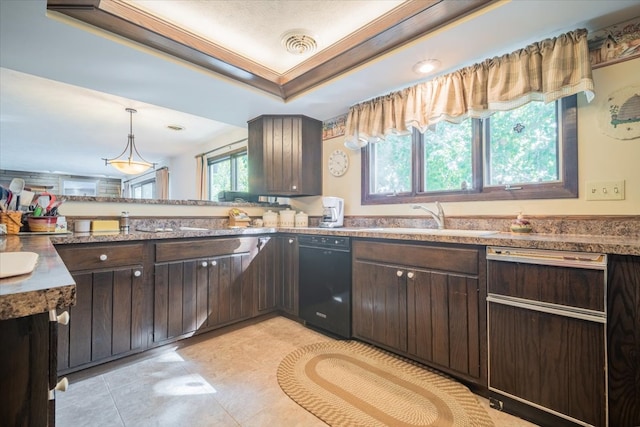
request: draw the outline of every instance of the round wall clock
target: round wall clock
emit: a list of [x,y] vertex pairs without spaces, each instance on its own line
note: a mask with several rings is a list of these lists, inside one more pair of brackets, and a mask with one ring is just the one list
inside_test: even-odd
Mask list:
[[349,158],[346,152],[342,150],[338,149],[333,151],[330,155],[328,160],[328,164],[329,172],[333,175],[337,177],[341,176],[345,174],[348,168]]

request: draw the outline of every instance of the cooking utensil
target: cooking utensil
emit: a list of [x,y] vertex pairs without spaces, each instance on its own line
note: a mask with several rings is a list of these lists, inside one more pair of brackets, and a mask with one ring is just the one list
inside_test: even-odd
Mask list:
[[14,195],[13,205],[10,207],[13,211],[19,207],[19,199],[21,194],[24,189],[25,183],[24,179],[20,178],[13,178],[10,184],[9,189]]
[[7,194],[6,204],[7,210],[14,210],[16,209],[12,209],[13,193],[12,191],[8,190],[8,196]]
[[63,200],[58,200],[50,203],[47,208],[47,212],[46,215],[49,216],[56,216],[58,213],[58,207],[65,201]]
[[21,205],[22,206],[29,207],[31,204],[35,195],[36,194],[31,191],[25,190],[23,190],[20,196],[20,206],[18,206],[19,209]]
[[38,201],[37,204],[42,207],[45,213],[44,214],[49,211],[55,202],[56,200],[56,196],[49,193],[44,192],[38,197]]

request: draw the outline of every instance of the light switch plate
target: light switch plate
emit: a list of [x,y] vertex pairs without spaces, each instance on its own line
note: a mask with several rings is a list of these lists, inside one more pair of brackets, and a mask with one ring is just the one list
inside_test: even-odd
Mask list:
[[624,179],[619,181],[590,181],[586,182],[586,200],[625,200],[625,183]]

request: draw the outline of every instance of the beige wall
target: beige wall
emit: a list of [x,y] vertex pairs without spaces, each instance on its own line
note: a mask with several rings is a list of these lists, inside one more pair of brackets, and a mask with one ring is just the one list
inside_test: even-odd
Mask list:
[[[597,117],[610,93],[631,85],[640,85],[640,58],[594,70],[596,97],[589,105],[583,93],[578,96],[579,198],[575,199],[442,203],[447,215],[515,215],[521,211],[529,215],[640,215],[640,139],[628,140],[617,140],[603,134],[599,129]],[[420,215],[419,211],[411,210],[408,204],[401,204],[378,206],[362,206],[360,202],[360,153],[347,150],[343,145],[343,137],[338,137],[324,142],[323,157],[324,194],[345,198],[346,215]],[[626,199],[622,201],[585,201],[585,182],[593,180],[626,180]],[[348,152],[350,157],[350,165],[346,174],[338,179],[329,174],[326,165],[329,154],[339,147]],[[321,214],[321,198],[313,197],[292,200],[292,205],[298,210],[302,209],[312,214]]]

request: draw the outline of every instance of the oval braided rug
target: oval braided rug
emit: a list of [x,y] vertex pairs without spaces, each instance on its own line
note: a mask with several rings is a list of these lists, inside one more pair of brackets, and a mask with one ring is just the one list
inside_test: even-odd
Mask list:
[[279,385],[286,394],[301,406],[328,424],[335,427],[358,426],[404,426],[408,427],[421,426],[494,426],[493,422],[485,410],[467,387],[444,375],[428,369],[416,363],[371,346],[355,341],[336,341],[319,343],[301,347],[290,354],[280,363],[277,374]]

